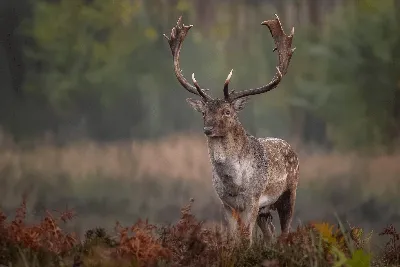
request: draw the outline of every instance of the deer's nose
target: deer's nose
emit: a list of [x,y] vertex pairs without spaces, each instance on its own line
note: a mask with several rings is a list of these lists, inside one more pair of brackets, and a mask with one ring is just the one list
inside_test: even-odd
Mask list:
[[205,136],[206,135],[210,135],[212,132],[213,127],[207,126],[209,127],[205,127],[203,128]]

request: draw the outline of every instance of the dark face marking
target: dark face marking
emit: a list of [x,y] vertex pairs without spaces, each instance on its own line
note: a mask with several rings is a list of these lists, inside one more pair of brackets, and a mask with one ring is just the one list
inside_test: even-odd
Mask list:
[[223,137],[225,136],[240,124],[238,117],[238,112],[243,109],[247,98],[243,98],[230,102],[223,100],[218,99],[212,100],[205,102],[201,100],[187,99],[187,102],[191,105],[193,109],[203,114],[204,132],[208,137]]

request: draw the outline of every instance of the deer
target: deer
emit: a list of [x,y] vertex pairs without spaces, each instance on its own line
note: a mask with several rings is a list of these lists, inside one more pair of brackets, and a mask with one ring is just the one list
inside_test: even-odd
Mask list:
[[273,224],[271,211],[277,211],[281,228],[281,237],[285,238],[289,233],[294,211],[299,174],[299,160],[295,151],[285,140],[271,137],[265,138],[258,138],[248,133],[241,123],[238,117],[239,112],[243,110],[250,96],[266,93],[277,87],[286,73],[292,56],[296,48],[291,48],[294,31],[294,26],[290,35],[286,35],[282,27],[279,17],[275,13],[275,19],[264,21],[260,24],[268,27],[275,44],[273,52],[278,51],[278,64],[276,68],[276,73],[269,83],[260,87],[241,91],[229,90],[229,85],[233,70],[231,70],[225,81],[223,89],[223,99],[213,98],[206,92],[210,89],[202,89],[192,73],[193,85],[186,80],[180,69],[180,54],[183,42],[193,25],[183,25],[181,15],[172,30],[170,36],[164,35],[168,42],[172,54],[175,74],[178,81],[187,91],[201,98],[199,99],[187,98],[188,104],[196,111],[201,113],[203,117],[203,130],[207,140],[209,157],[212,167],[212,183],[222,205],[222,209],[228,225],[228,232],[235,235],[239,229],[239,221],[246,227],[248,236],[251,244],[254,227],[258,225],[265,240],[271,241],[275,236],[275,228]]

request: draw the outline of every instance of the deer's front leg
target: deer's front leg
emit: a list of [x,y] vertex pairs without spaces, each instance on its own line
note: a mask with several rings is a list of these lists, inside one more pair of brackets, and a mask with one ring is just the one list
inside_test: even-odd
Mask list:
[[251,245],[253,241],[253,231],[257,220],[259,207],[255,201],[250,205],[249,205],[247,209],[243,212],[241,218],[242,218],[243,226],[246,227],[247,235],[246,237],[249,239]]
[[236,238],[238,233],[238,222],[236,217],[235,219],[235,210],[229,206],[224,203],[223,205],[224,207],[224,213],[228,228],[229,235],[232,237]]
[[228,205],[224,204],[225,214],[228,226],[230,236],[234,237],[235,240],[238,240],[244,233],[244,238],[249,240],[251,245],[253,240],[252,239],[254,226],[255,226],[258,214],[258,206],[255,202],[253,205],[250,205],[241,211],[238,211]]

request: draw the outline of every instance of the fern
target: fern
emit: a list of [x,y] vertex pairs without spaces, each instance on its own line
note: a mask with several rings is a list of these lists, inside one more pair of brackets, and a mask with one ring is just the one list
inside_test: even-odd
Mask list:
[[356,249],[352,255],[352,258],[347,260],[346,263],[347,266],[352,267],[367,267],[371,266],[371,255],[367,253],[363,250],[361,249]]

